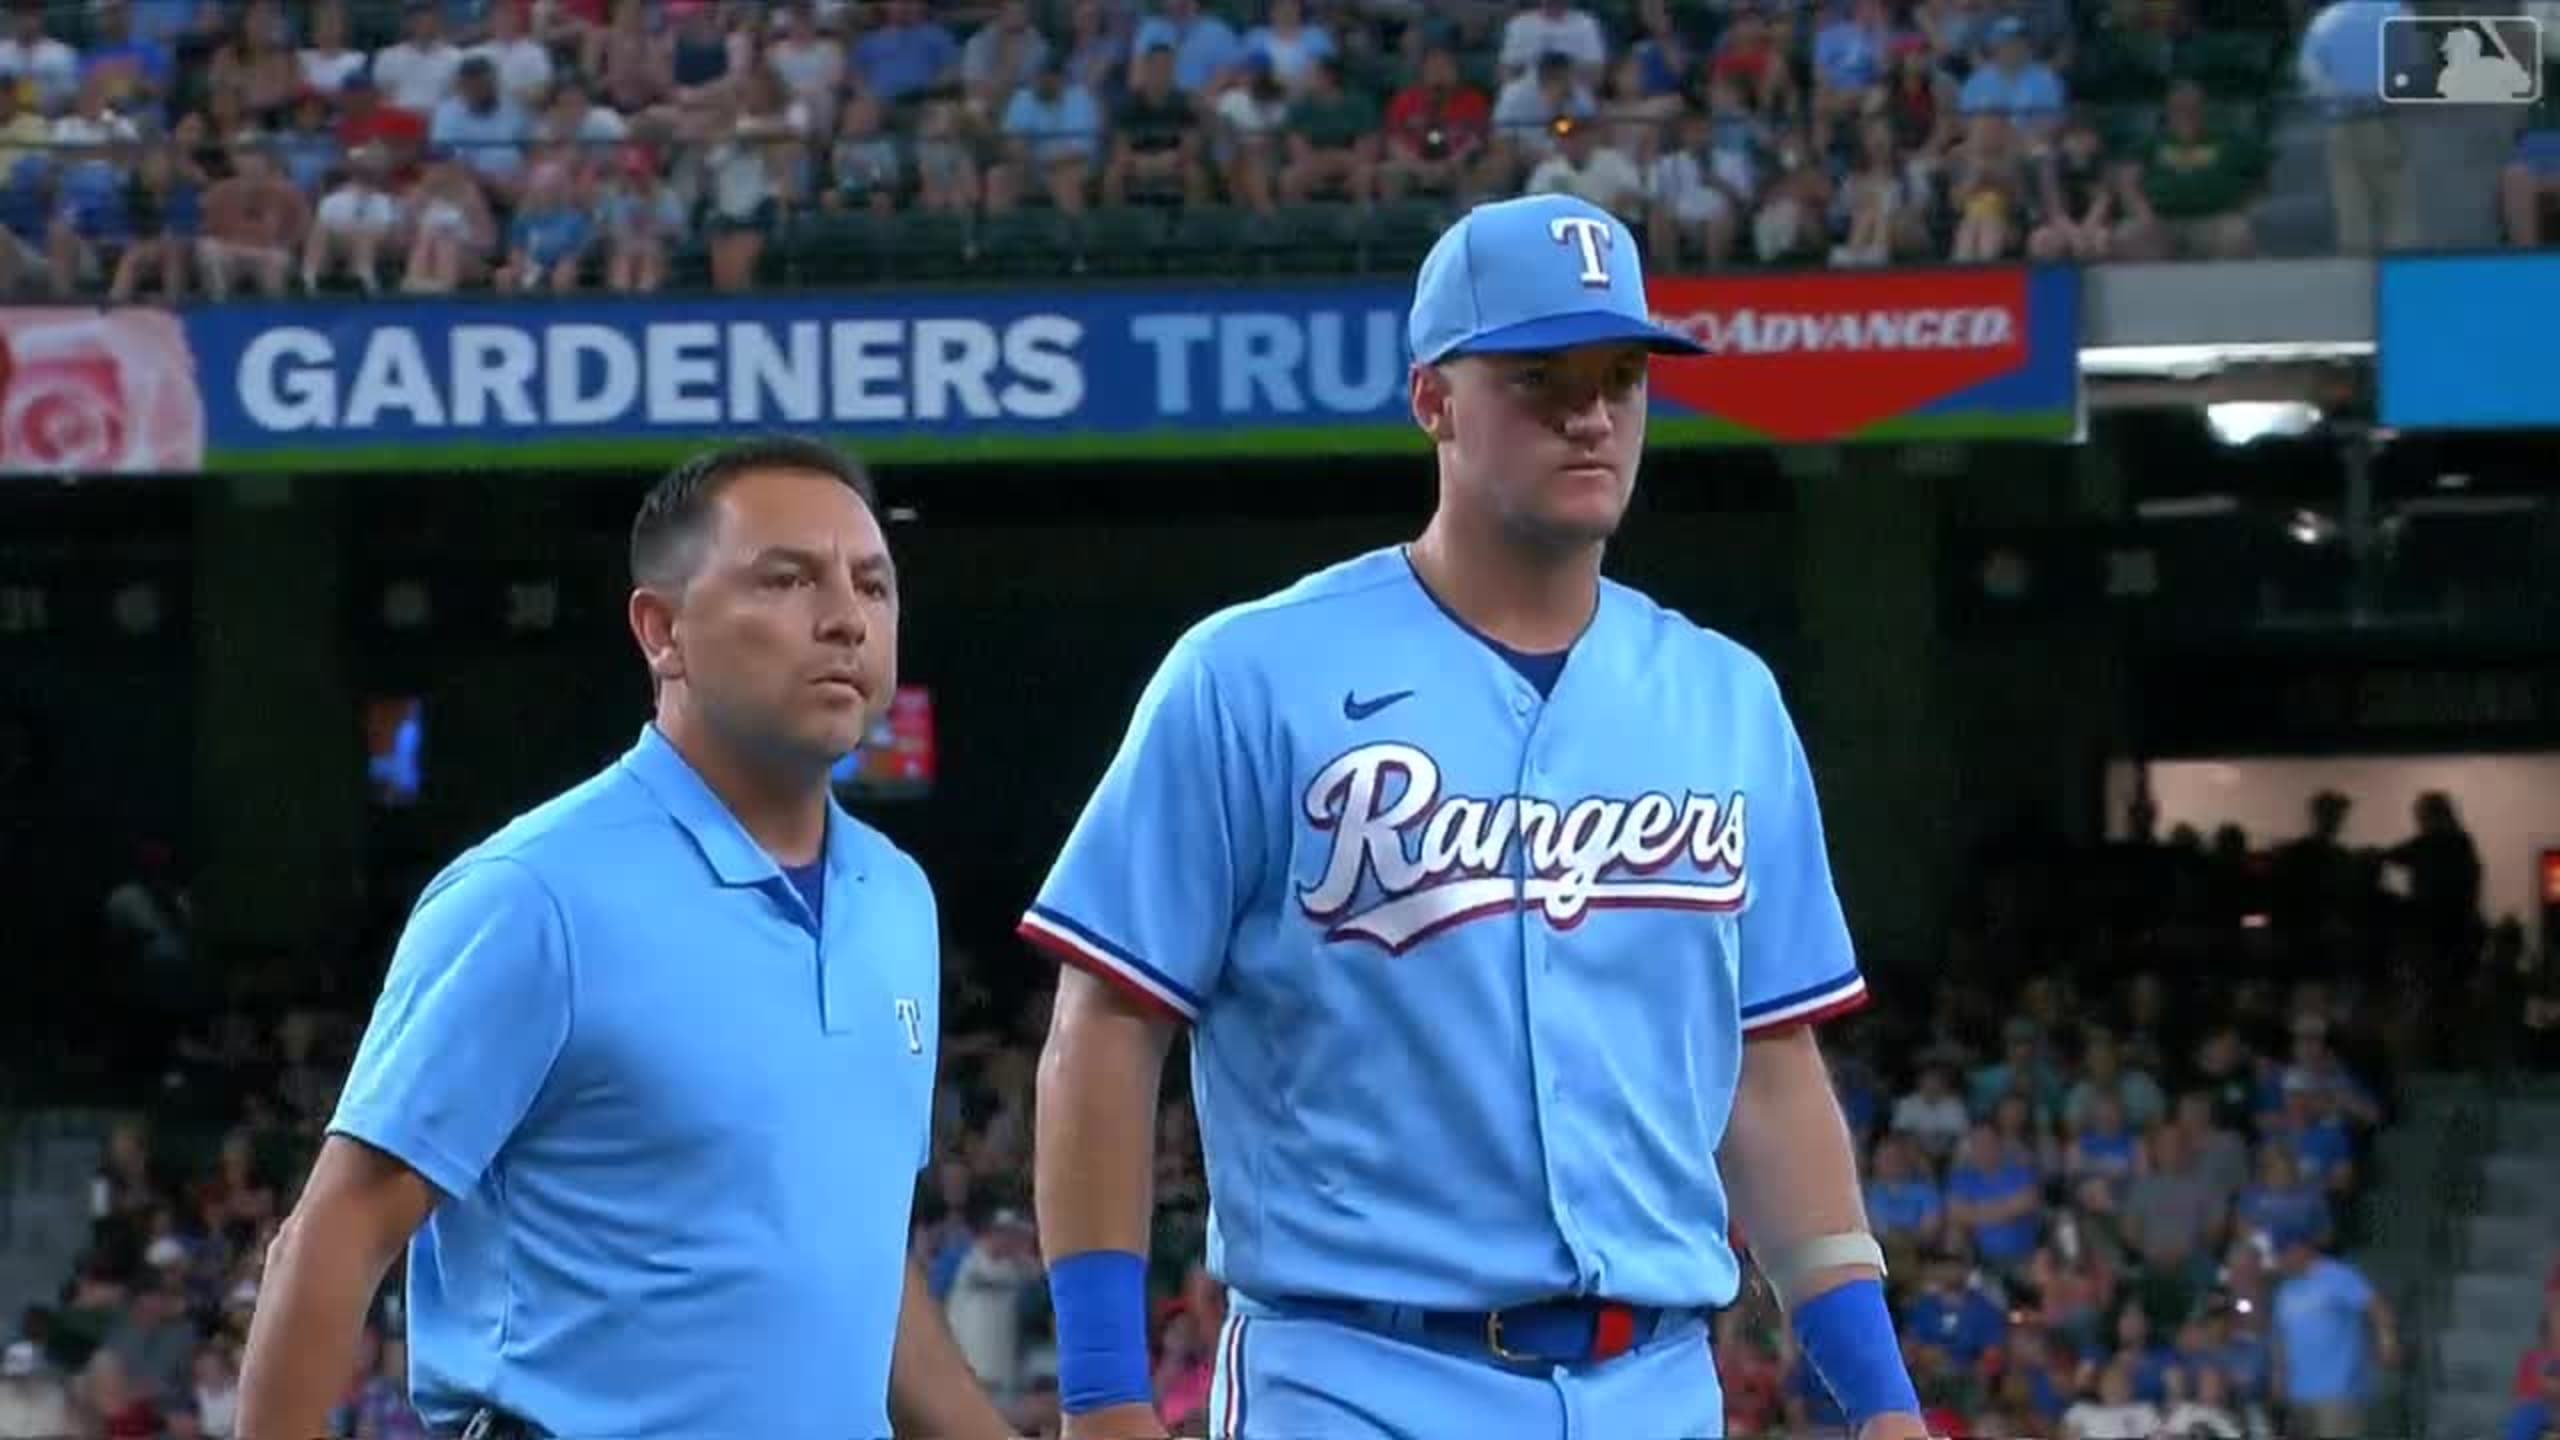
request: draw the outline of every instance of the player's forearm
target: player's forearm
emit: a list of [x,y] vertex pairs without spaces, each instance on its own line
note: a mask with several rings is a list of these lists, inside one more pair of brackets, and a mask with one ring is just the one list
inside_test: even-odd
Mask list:
[[1077,970],[1062,971],[1058,1003],[1039,1069],[1035,1137],[1035,1206],[1043,1253],[1050,1262],[1089,1251],[1110,1250],[1147,1254],[1151,1224],[1155,1112],[1172,1031],[1168,1022],[1135,1009],[1093,978]]
[[[1736,1220],[1754,1253],[1766,1261],[1812,1239],[1867,1231],[1854,1150],[1812,1030],[1798,1027],[1746,1042],[1739,1083],[1718,1161]],[[1869,1265],[1825,1266],[1795,1278],[1786,1290],[1796,1303],[1848,1281],[1877,1274]]]
[[1003,1440],[1013,1429],[986,1394],[953,1339],[919,1268],[911,1260],[907,1266],[892,1359],[889,1400],[893,1423],[899,1436],[933,1437],[937,1440]]
[[366,1232],[355,1220],[323,1210],[291,1216],[270,1248],[243,1359],[236,1434],[240,1440],[298,1440],[327,1433],[329,1414],[344,1396],[346,1377],[355,1371],[364,1318],[400,1245]]

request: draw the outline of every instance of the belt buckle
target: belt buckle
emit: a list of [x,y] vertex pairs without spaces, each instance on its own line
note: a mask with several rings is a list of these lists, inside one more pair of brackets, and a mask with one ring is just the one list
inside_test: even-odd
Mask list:
[[1485,1327],[1485,1342],[1488,1350],[1497,1360],[1513,1365],[1525,1365],[1537,1363],[1537,1357],[1513,1352],[1506,1345],[1503,1338],[1503,1312],[1496,1310],[1487,1312]]

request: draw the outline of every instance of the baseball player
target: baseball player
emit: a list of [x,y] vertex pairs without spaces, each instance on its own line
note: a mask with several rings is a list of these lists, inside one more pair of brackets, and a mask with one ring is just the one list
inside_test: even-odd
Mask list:
[[1040,1077],[1036,1197],[1059,1333],[1061,1397],[1075,1437],[1163,1435],[1150,1403],[1143,1276],[1156,1093],[1170,1042],[1185,1027],[1212,1204],[1208,1263],[1231,1289],[1208,1430],[1226,1437],[1715,1436],[1724,1417],[1703,1318],[1737,1294],[1736,1222],[1861,1440],[1924,1436],[1860,1202],[1854,1157],[1810,1023],[1856,1007],[1866,994],[1831,879],[1809,766],[1768,669],[1743,648],[1601,577],[1602,552],[1628,505],[1645,430],[1649,354],[1697,348],[1650,319],[1633,236],[1606,212],[1561,195],[1477,207],[1440,238],[1421,268],[1409,322],[1411,412],[1438,452],[1439,507],[1417,541],[1356,558],[1199,623],[1165,659],[1021,930],[1066,962]]

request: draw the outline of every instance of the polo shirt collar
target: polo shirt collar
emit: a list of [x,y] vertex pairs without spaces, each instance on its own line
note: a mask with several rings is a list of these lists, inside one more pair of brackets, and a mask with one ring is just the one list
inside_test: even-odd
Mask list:
[[[782,869],[653,722],[645,726],[621,764],[690,836],[722,884],[733,886],[755,885],[781,879]],[[863,872],[857,828],[830,794],[825,857],[828,875],[860,878]]]

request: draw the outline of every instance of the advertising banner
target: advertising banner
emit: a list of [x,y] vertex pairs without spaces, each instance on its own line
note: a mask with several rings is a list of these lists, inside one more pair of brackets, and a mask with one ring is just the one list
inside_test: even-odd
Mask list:
[[2494,254],[2387,258],[2380,267],[2375,323],[2377,408],[2379,423],[2397,429],[2478,430],[2539,428],[2560,425],[2560,392],[2547,379],[2560,359],[2560,334],[2549,318],[2560,311],[2560,255],[2519,251]]
[[[457,298],[210,305],[183,310],[16,310],[1,331],[0,470],[281,472],[658,465],[707,440],[777,428],[830,435],[881,461],[1419,452],[1424,442],[1408,419],[1404,286],[1328,284],[1186,288],[1148,286],[545,299]],[[2080,425],[2078,276],[2071,270],[1979,269],[1656,278],[1654,307],[1712,350],[1656,367],[1651,434],[1660,445],[2076,438]]]

